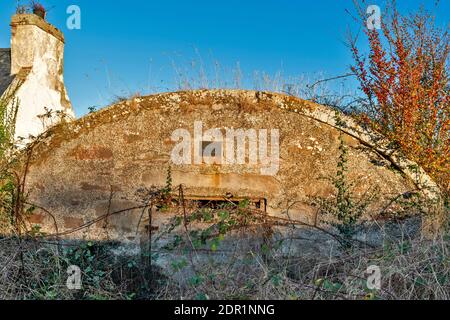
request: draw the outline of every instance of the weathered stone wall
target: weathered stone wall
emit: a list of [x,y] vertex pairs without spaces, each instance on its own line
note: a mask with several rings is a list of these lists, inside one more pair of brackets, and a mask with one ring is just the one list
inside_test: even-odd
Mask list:
[[[34,145],[26,185],[30,200],[39,207],[30,221],[44,226],[44,232],[55,233],[54,216],[60,232],[69,231],[106,214],[126,210],[121,214],[110,216],[106,230],[104,220],[71,234],[71,238],[134,240],[142,209],[125,210],[141,206],[143,200],[137,191],[154,186],[165,186],[168,167],[172,166],[173,186],[184,184],[186,196],[207,197],[224,197],[228,194],[236,197],[266,199],[268,214],[285,216],[289,207],[289,218],[311,222],[314,217],[315,209],[305,204],[308,197],[333,195],[334,191],[329,181],[323,178],[334,176],[339,155],[339,140],[340,130],[308,115],[319,112],[324,107],[295,98],[282,95],[249,91],[228,91],[220,90],[171,93],[133,99],[110,107],[73,122],[52,128]],[[259,165],[172,165],[170,156],[175,143],[170,137],[176,129],[186,129],[193,133],[194,121],[202,121],[205,128],[227,128],[280,129],[280,171],[274,176],[262,176]],[[349,134],[344,133],[343,138],[349,149],[349,180],[354,182],[355,195],[362,196],[368,191],[377,187],[380,199],[375,206],[383,206],[394,196],[416,189],[414,182],[396,169],[394,165],[364,143]],[[159,225],[171,217],[161,212],[155,218],[154,224]]]

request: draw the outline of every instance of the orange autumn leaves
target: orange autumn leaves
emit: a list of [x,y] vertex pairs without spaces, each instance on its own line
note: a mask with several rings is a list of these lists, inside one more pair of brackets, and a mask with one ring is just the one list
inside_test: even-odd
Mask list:
[[391,15],[385,19],[381,30],[365,30],[370,49],[368,57],[364,59],[354,41],[351,46],[356,64],[352,68],[360,83],[362,90],[367,97],[367,103],[364,103],[361,120],[386,136],[409,157],[423,167],[441,186],[445,192],[450,192],[450,108],[449,59],[449,34],[434,27],[434,19],[426,13],[420,12],[412,16],[401,17],[395,8],[391,7]]

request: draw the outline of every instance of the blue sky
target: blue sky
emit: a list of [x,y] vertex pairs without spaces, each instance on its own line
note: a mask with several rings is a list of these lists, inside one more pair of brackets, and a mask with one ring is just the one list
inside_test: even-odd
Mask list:
[[[178,78],[176,70],[190,70],[194,79],[203,64],[210,83],[214,82],[217,63],[221,81],[231,83],[238,63],[242,74],[242,85],[251,89],[253,85],[253,75],[255,71],[271,74],[282,72],[285,78],[304,75],[314,78],[320,73],[329,77],[346,73],[351,62],[351,56],[345,44],[347,29],[357,31],[358,27],[346,11],[353,9],[352,0],[228,0],[224,1],[204,0],[193,1],[167,0],[163,1],[143,0],[114,1],[98,0],[41,0],[49,10],[48,20],[64,32],[66,37],[65,82],[77,116],[85,114],[90,106],[103,107],[112,102],[115,96],[126,96],[136,93],[144,94],[177,89]],[[3,0],[0,5],[0,47],[9,47],[10,32],[9,20],[15,9],[16,0]],[[66,26],[67,6],[75,4],[81,8],[82,30],[68,30]],[[427,7],[433,7],[434,0],[398,0],[400,10],[406,12],[419,8],[422,3]],[[450,14],[450,1],[443,0],[436,11],[437,21],[442,27],[448,23]],[[383,5],[383,1],[372,0],[371,4]]]

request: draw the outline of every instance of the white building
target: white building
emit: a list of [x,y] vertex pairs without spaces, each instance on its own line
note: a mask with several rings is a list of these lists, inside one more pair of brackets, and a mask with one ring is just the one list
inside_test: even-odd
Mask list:
[[61,31],[34,14],[17,14],[12,17],[11,24],[11,49],[0,49],[0,95],[2,100],[10,105],[16,102],[19,107],[17,115],[15,137],[28,140],[30,136],[36,137],[50,127],[63,119],[74,119],[74,113],[65,88],[63,77],[64,36]]

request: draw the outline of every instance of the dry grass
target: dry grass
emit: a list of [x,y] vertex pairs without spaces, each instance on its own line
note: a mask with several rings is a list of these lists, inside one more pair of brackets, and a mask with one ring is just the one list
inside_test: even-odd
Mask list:
[[[117,257],[109,251],[116,246],[114,244],[74,243],[60,243],[42,242],[37,239],[20,240],[15,238],[0,239],[0,300],[76,300],[80,299],[93,300],[125,300],[134,298],[137,292],[144,295],[147,291],[145,287],[146,279],[143,273],[147,270],[143,268],[139,269],[138,257]],[[82,290],[69,290],[67,286],[68,275],[67,270],[70,265],[78,265],[82,271]]]
[[[383,248],[371,249],[365,248],[327,257],[314,254],[287,255],[280,250],[271,251],[269,256],[253,251],[234,250],[235,254],[224,260],[191,263],[183,273],[191,275],[187,280],[181,276],[179,281],[170,281],[159,293],[159,298],[168,299],[209,299],[304,300],[316,299],[321,300],[375,299],[398,300],[450,300],[450,275],[449,236],[432,241],[418,239],[414,240],[400,239],[386,243]],[[375,265],[381,269],[382,283],[382,290],[368,290],[367,285],[367,267]],[[236,244],[236,249],[241,245]]]
[[[110,250],[116,248],[116,244],[70,243],[44,243],[38,239],[22,240],[15,238],[0,239],[0,299],[114,299],[253,299],[260,300],[273,299],[277,300],[304,299],[333,300],[362,299],[411,300],[450,300],[450,238],[447,234],[433,241],[417,238],[413,239],[404,233],[395,238],[386,236],[382,246],[374,247],[357,245],[350,250],[338,250],[339,243],[331,239],[313,237],[315,243],[329,248],[329,255],[313,251],[306,253],[298,246],[286,246],[277,240],[279,235],[274,234],[269,250],[263,248],[259,231],[249,226],[230,235],[218,249],[183,247],[170,251],[154,248],[153,255],[163,253],[165,258],[153,256],[153,267],[149,270],[145,252],[134,256],[118,257]],[[79,292],[67,289],[67,267],[74,264],[80,266],[83,272],[83,288]],[[381,268],[382,290],[368,290],[366,269],[372,264]],[[163,266],[164,274],[172,276],[168,279],[156,271],[162,271],[156,265]],[[294,240],[294,235],[289,235],[284,241]]]

